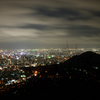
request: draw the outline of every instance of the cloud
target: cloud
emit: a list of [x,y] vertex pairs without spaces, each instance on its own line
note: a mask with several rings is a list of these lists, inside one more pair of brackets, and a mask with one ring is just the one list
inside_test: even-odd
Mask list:
[[72,26],[68,28],[69,32],[70,32],[69,35],[79,37],[91,37],[98,36],[96,37],[100,36],[100,29],[98,28],[91,27],[86,25],[81,25],[79,26]]
[[91,11],[91,13],[95,16],[100,17],[100,11]]
[[1,47],[9,45],[11,47],[15,47],[14,44],[21,46],[21,44],[24,49],[24,46],[28,47],[28,48],[32,46],[37,47],[44,47],[55,46],[63,46],[64,43],[67,39],[72,44],[78,43],[86,45],[86,41],[90,46],[92,42],[93,43],[98,45],[99,41],[100,33],[100,19],[99,8],[100,10],[99,1],[97,0],[74,0],[76,1],[70,0],[39,0],[35,1],[29,0],[10,0],[8,1],[2,0],[0,4],[0,37]]
[[48,29],[50,27],[46,25],[34,24],[27,24],[23,26],[19,26],[16,28],[28,29],[36,29],[41,30]]
[[77,16],[78,14],[78,12],[71,9],[65,8],[59,8],[55,10],[48,9],[47,7],[38,7],[37,9],[36,7],[37,13],[35,14],[40,14],[51,17],[60,17],[73,16]]

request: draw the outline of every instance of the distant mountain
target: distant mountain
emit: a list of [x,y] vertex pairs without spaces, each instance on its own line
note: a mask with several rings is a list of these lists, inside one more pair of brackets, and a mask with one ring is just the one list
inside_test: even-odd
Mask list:
[[37,70],[39,72],[40,72],[41,75],[46,76],[50,75],[52,76],[56,76],[57,74],[61,76],[61,75],[65,76],[70,74],[69,73],[73,74],[77,74],[78,72],[82,74],[84,73],[82,72],[87,72],[86,74],[89,72],[91,72],[95,74],[98,74],[99,76],[100,68],[100,54],[97,54],[93,52],[89,51],[85,52],[80,55],[78,55],[74,56],[63,63],[57,64],[46,66],[41,66],[34,68],[22,68],[26,71],[31,71],[29,72]]
[[71,67],[75,68],[86,69],[90,69],[94,67],[100,67],[100,54],[97,54],[93,52],[89,51],[85,52],[80,55],[76,56],[74,56],[65,62],[64,61],[64,66],[67,68],[73,68]]

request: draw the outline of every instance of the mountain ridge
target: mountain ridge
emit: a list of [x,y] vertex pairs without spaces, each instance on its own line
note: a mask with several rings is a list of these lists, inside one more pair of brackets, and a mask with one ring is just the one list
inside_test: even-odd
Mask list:
[[[55,77],[58,72],[60,76],[62,75],[66,75],[64,76],[68,75],[68,72],[74,72],[74,74],[76,73],[77,75],[77,71],[83,72],[81,71],[85,70],[90,71],[91,73],[91,71],[95,73],[98,72],[99,74],[100,70],[100,63],[99,58],[100,60],[100,54],[97,54],[93,52],[90,51],[86,52],[85,52],[79,55],[74,56],[63,63],[51,65],[45,66],[41,66],[33,68],[34,67],[28,68],[23,67],[25,68],[21,68],[26,71],[29,70],[30,72],[33,71],[37,70],[39,72],[44,76],[46,75],[46,76],[50,75],[52,76],[54,75]],[[97,67],[97,71],[96,69]]]
[[[100,97],[99,95],[100,85],[100,80],[98,77],[100,76],[99,71],[100,73],[100,70],[94,69],[92,69],[84,70],[84,66],[82,70],[79,70],[77,66],[68,66],[72,63],[72,59],[74,63],[76,60],[74,59],[78,59],[78,61],[81,57],[82,55],[82,58],[87,57],[88,53],[95,56],[95,55],[96,54],[87,52],[80,55],[77,55],[69,59],[65,62],[64,63],[47,66],[42,66],[34,68],[24,68],[25,71],[26,69],[26,73],[29,70],[34,70],[41,71],[39,75],[41,75],[41,77],[39,76],[36,77],[34,76],[25,82],[22,86],[18,85],[18,87],[16,84],[16,88],[12,88],[8,91],[4,91],[6,92],[2,95],[8,97],[12,98],[11,97],[18,100],[19,98],[23,99],[24,98],[40,98],[38,99],[44,98],[48,99],[49,98],[54,98],[56,99],[61,98],[68,99],[68,98],[72,99],[76,99],[76,98],[80,100],[81,98],[86,99],[88,96],[88,100],[91,98],[93,98]],[[97,53],[98,57],[94,59],[98,59],[99,57],[99,53],[98,55]],[[66,62],[68,64],[69,62],[69,65],[66,66]],[[92,66],[89,67],[92,68]],[[99,65],[98,67],[100,67]],[[69,67],[69,70],[68,68]],[[49,76],[51,77],[48,77]]]

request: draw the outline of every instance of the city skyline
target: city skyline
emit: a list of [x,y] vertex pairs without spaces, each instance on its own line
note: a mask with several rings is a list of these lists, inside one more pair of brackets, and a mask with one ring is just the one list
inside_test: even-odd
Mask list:
[[26,49],[31,48],[29,49],[40,48],[66,48],[66,40],[67,40],[69,48],[76,48],[76,44],[77,44],[77,48],[100,48],[100,10],[99,12],[100,7],[99,5],[100,1],[96,0],[75,0],[77,1],[69,0],[41,0],[34,1],[30,0],[16,0],[18,1],[13,0],[5,1],[6,0],[1,0],[0,3],[0,49],[14,49],[12,48],[19,49]]

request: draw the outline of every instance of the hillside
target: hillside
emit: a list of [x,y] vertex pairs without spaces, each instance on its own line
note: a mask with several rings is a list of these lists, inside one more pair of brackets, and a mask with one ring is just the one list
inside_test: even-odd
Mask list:
[[72,58],[68,60],[63,64],[67,67],[71,67],[84,68],[86,69],[98,66],[99,68],[100,66],[100,62],[99,58],[100,60],[100,55],[90,51],[89,51],[87,52],[86,52],[80,55],[72,57]]
[[74,74],[76,75],[80,73],[81,74],[85,74],[82,72],[87,72],[89,74],[88,72],[91,72],[99,75],[100,67],[100,62],[99,58],[100,60],[100,55],[90,51],[86,52],[80,55],[74,56],[66,61],[66,62],[58,64],[46,66],[41,66],[33,68],[34,67],[28,68],[23,67],[25,68],[21,68],[27,72],[28,71],[31,73],[36,70],[41,73],[38,75],[46,76],[50,75],[52,76],[56,76],[57,72],[58,74],[58,76],[63,76],[61,75],[65,76],[69,76],[70,74]]
[[[99,74],[100,72],[99,67],[100,67],[99,63],[100,55],[92,52],[86,52],[80,55],[76,56],[75,56],[71,58],[64,63],[62,63],[58,65],[57,64],[55,65],[42,67],[42,66],[35,68],[23,68],[27,74],[27,71],[31,71],[30,72],[37,70],[39,72],[40,72],[37,76],[37,77],[34,76],[22,85],[18,84],[14,86],[17,88],[12,88],[2,94],[2,96],[11,98],[16,99],[22,98],[21,99],[25,98],[27,99],[31,98],[38,99],[46,99],[51,98],[56,99],[60,98],[65,99],[71,98],[69,99],[80,99],[78,100],[86,99],[84,100],[88,99],[88,100],[92,98],[97,99],[95,98],[100,98],[98,90],[100,90],[100,81],[98,72]],[[93,68],[93,66],[98,66],[98,69]],[[80,69],[81,67],[81,71]],[[40,76],[41,74],[41,78]]]

